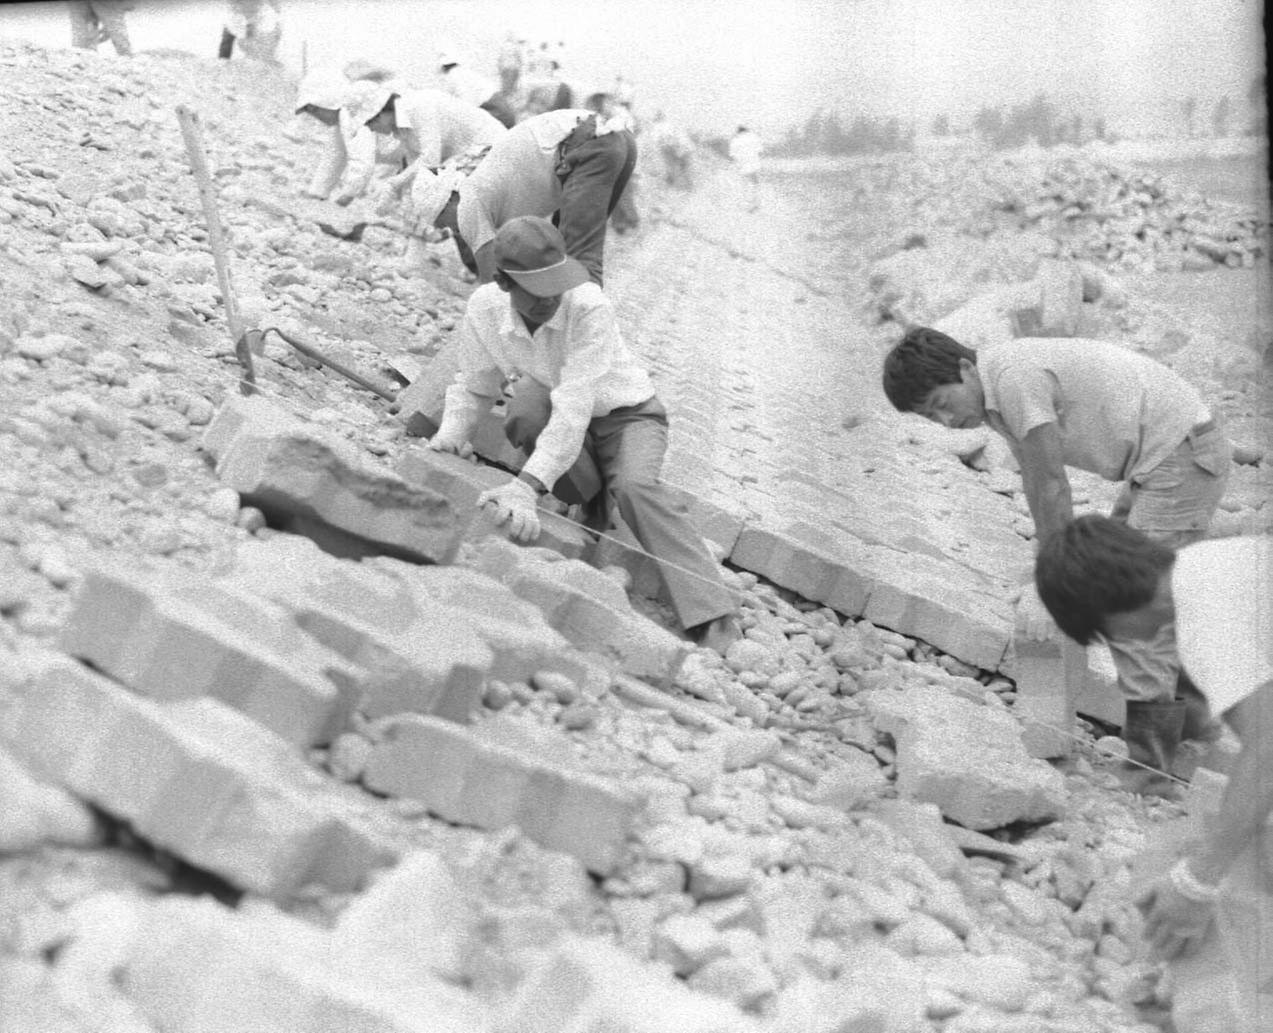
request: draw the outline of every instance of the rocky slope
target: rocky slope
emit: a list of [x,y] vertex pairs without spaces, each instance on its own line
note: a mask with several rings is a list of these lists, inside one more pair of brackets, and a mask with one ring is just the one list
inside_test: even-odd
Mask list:
[[[413,859],[375,894],[330,891],[270,902],[210,874],[0,754],[7,804],[0,827],[0,1029],[241,1029],[246,1016],[276,1015],[276,1001],[245,999],[244,985],[314,1000],[317,1012],[365,1006],[382,1028],[731,1029],[1143,1032],[1153,1029],[1160,969],[1144,952],[1127,887],[1146,834],[1181,811],[1116,793],[1089,725],[1073,755],[1052,771],[1065,796],[1062,816],[975,833],[941,821],[937,808],[898,798],[903,734],[871,697],[901,689],[971,708],[1012,741],[1014,685],[895,632],[843,617],[739,571],[726,572],[741,599],[749,639],[726,658],[692,652],[671,691],[549,679],[487,683],[477,727],[546,763],[578,767],[641,791],[645,815],[612,873],[592,875],[573,853],[544,849],[527,836],[450,825],[410,802],[367,791],[362,764],[380,733],[366,721],[304,755],[348,812]],[[230,243],[239,304],[249,324],[282,327],[387,383],[416,374],[454,326],[469,288],[448,243],[422,272],[401,276],[395,235],[375,227],[356,245],[327,236],[293,197],[322,146],[317,129],[290,121],[291,84],[273,69],[166,54],[113,57],[0,44],[0,141],[0,400],[0,721],[13,708],[35,649],[56,642],[88,566],[105,556],[204,577],[281,537],[217,477],[199,439],[239,380],[175,106],[199,111]],[[256,362],[265,397],[375,463],[392,463],[410,444],[385,402],[272,340]],[[695,196],[665,191],[648,177],[647,220],[706,217]],[[180,938],[226,946],[182,969]],[[609,261],[635,263],[648,237],[617,239]],[[729,260],[707,240],[701,275]],[[1252,470],[1243,517],[1262,508]],[[942,219],[914,199],[914,222]],[[863,186],[866,193],[900,189],[892,178]],[[634,596],[634,606],[658,618],[658,606]]]

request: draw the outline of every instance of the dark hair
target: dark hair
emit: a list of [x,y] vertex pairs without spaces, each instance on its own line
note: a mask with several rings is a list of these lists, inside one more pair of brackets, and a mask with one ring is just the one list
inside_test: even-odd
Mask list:
[[898,411],[915,412],[935,388],[961,381],[960,360],[966,359],[975,364],[977,354],[975,350],[965,347],[944,333],[927,327],[911,327],[885,358],[883,369],[883,386],[885,394]]
[[1035,582],[1039,596],[1057,625],[1066,635],[1085,646],[1103,629],[1107,616],[1137,610],[1153,601],[1162,575],[1171,569],[1175,558],[1175,550],[1149,539],[1145,534],[1109,517],[1092,514],[1078,517],[1043,541],[1035,562]]

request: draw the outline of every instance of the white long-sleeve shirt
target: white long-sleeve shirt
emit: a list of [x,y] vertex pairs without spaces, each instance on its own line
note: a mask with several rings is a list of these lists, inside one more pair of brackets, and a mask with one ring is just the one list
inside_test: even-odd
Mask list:
[[472,292],[458,334],[458,374],[447,391],[440,433],[469,434],[482,412],[498,397],[507,378],[520,373],[550,388],[551,415],[523,469],[550,489],[578,458],[591,419],[649,400],[655,393],[649,374],[628,349],[620,335],[612,303],[595,283],[587,282],[563,294],[557,312],[531,335],[507,295],[496,284],[487,284]]

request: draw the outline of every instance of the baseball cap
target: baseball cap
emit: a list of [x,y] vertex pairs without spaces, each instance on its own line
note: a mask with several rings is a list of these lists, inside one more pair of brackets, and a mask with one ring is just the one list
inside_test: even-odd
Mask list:
[[590,280],[590,275],[583,265],[566,254],[564,241],[558,230],[546,219],[534,216],[522,216],[510,220],[500,227],[493,241],[494,263],[497,269],[507,274],[524,289],[537,296],[548,297],[559,295]]

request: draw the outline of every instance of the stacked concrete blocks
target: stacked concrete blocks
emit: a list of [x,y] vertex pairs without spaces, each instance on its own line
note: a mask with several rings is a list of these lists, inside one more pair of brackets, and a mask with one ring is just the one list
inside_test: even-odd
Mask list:
[[164,700],[212,696],[243,712],[287,741],[303,747],[327,742],[341,731],[364,690],[364,672],[295,627],[284,610],[260,598],[188,572],[151,570],[103,565],[87,572],[58,640],[61,649],[88,662],[142,695]]
[[575,647],[601,657],[618,671],[663,687],[671,682],[689,650],[688,644],[633,609],[622,586],[601,572],[581,561],[550,558],[541,551],[519,550],[497,540],[489,540],[472,560],[477,569],[498,579],[521,598],[535,605]]
[[516,825],[526,836],[545,847],[574,855],[591,871],[609,874],[621,859],[625,841],[639,817],[641,802],[637,797],[599,777],[540,762],[519,751],[486,742],[468,729],[429,717],[405,715],[386,724],[363,773],[364,784],[373,791],[419,801],[433,814],[451,822],[493,830]]
[[30,656],[24,676],[9,688],[7,706],[0,715],[0,743],[38,776],[69,791],[128,823],[139,835],[244,890],[283,900],[312,883],[340,893],[357,890],[374,869],[397,858],[397,848],[349,821],[347,806],[333,795],[334,787],[306,764],[293,747],[251,719],[209,698],[156,703],[141,697],[64,655],[50,652]]
[[468,526],[447,498],[427,489],[413,487],[392,472],[376,468],[354,445],[311,428],[255,396],[230,399],[210,425],[201,445],[217,459],[217,471],[222,480],[281,527],[300,527],[334,551],[351,555],[388,554],[419,562],[450,562]]

